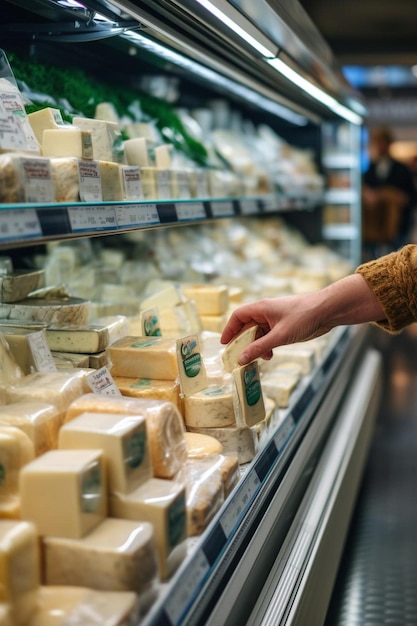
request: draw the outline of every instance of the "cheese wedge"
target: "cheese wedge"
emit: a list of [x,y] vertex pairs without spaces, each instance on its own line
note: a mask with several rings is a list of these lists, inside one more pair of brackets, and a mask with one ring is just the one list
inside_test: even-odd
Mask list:
[[99,352],[103,351],[110,344],[110,334],[107,326],[92,325],[78,326],[54,327],[49,325],[46,331],[46,338],[49,348],[54,351],[72,352],[76,353],[87,354]]
[[235,368],[239,367],[239,355],[256,339],[257,326],[251,326],[242,332],[230,342],[224,349],[222,353],[222,360],[225,371],[232,372]]
[[43,282],[44,276],[44,270],[14,270],[12,273],[6,274],[0,276],[0,301],[7,303],[23,300],[30,292],[39,288]]

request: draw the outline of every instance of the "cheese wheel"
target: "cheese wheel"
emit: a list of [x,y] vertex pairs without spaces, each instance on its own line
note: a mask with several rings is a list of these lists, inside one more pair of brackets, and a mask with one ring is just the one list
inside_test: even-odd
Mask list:
[[42,539],[42,549],[45,574],[45,583],[49,585],[76,585],[109,591],[134,591],[139,594],[146,594],[152,592],[158,573],[158,565],[154,531],[151,524],[145,521],[138,522],[125,519],[108,519],[104,520],[84,537],[77,539],[49,536]]
[[38,540],[35,525],[22,521],[10,521],[0,520],[0,602],[9,603],[13,626],[24,626],[37,607],[37,591],[40,583],[39,576],[39,568]]
[[107,494],[106,477],[103,456],[101,450],[53,450],[44,454],[22,468],[20,475],[21,518],[35,522],[39,535],[48,535],[78,539],[84,536],[102,521],[107,516]]
[[47,323],[49,325],[64,325],[73,324],[82,325],[88,323],[89,311],[89,302],[79,298],[73,298],[69,297],[61,300],[57,299],[27,298],[16,303],[0,304],[0,316],[4,318],[8,317],[25,320],[30,320]]
[[253,459],[257,451],[257,441],[256,434],[248,426],[231,426],[220,428],[190,428],[191,432],[199,433],[211,436],[217,439],[223,445],[223,453],[228,456],[232,456],[238,458],[239,464],[247,463]]
[[180,384],[176,381],[154,380],[147,378],[131,378],[114,376],[113,380],[123,396],[128,396],[138,398],[161,400],[165,400],[173,403],[179,408],[182,404],[180,397]]
[[193,536],[201,534],[206,528],[224,502],[224,491],[222,478],[220,474],[216,469],[196,460],[186,462],[183,474],[185,478],[186,492],[187,516],[187,531],[189,536]]
[[187,450],[187,455],[188,459],[200,459],[208,455],[217,454],[221,454],[223,451],[223,446],[218,440],[211,436],[198,433],[187,432],[184,434]]
[[88,325],[79,325],[71,327],[60,327],[56,328],[50,324],[46,330],[46,339],[50,349],[56,351],[62,351],[89,354],[103,351],[110,344],[110,336],[108,327],[90,324]]
[[184,396],[184,419],[187,427],[219,427],[231,425],[235,423],[235,418],[233,396],[231,388],[220,385],[213,384],[199,392],[189,396]]

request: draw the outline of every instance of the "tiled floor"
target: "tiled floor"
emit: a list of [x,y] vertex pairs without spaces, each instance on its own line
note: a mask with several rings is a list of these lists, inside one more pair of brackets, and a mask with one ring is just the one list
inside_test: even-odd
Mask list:
[[362,485],[325,626],[417,626],[417,324],[397,336],[391,337],[377,330],[375,334],[375,344],[384,355],[384,393]]

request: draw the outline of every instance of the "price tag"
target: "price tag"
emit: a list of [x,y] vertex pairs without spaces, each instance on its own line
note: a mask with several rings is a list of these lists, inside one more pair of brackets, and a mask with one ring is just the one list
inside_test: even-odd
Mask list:
[[5,241],[17,239],[21,239],[41,237],[42,236],[42,232],[38,216],[35,209],[15,209],[11,210],[0,210],[0,241]]
[[259,212],[259,209],[258,204],[256,199],[251,199],[247,198],[249,199],[242,199],[240,202],[240,210],[242,215],[251,215],[255,214]]
[[236,495],[230,501],[220,521],[220,524],[226,536],[229,537],[237,524],[243,516],[246,511],[249,504],[259,488],[260,484],[259,478],[254,470],[252,470],[247,475],[244,482]]
[[294,427],[294,420],[292,415],[288,415],[283,423],[280,427],[277,433],[274,438],[275,444],[279,454],[282,451]]
[[120,169],[124,194],[124,198],[127,200],[138,200],[143,199],[143,192],[140,172],[140,168],[137,166],[128,166],[122,165]]
[[24,181],[25,198],[27,202],[42,203],[52,203],[55,199],[55,192],[52,178],[51,167],[49,159],[37,158],[22,158],[20,162]]
[[69,216],[71,227],[73,233],[82,232],[86,232],[96,230],[113,230],[117,228],[116,216],[115,211],[113,206],[104,206],[85,206],[78,207],[74,206],[68,207]]
[[121,393],[115,384],[113,379],[107,367],[103,367],[90,374],[86,377],[87,384],[94,393],[101,395],[117,396],[121,396]]
[[190,176],[187,170],[175,170],[175,174],[177,178],[178,194],[178,198],[184,199],[188,199],[191,197],[190,188]]
[[101,175],[100,174],[99,163],[96,161],[89,161],[79,160],[78,165],[80,191],[79,189],[80,199],[83,202],[98,202],[102,201]]
[[117,225],[121,228],[135,227],[140,226],[160,223],[159,215],[155,204],[127,204],[125,205],[114,205],[114,209],[116,217]]
[[225,217],[234,215],[233,203],[230,201],[222,201],[218,202],[211,202],[211,206],[213,217]]
[[200,549],[193,559],[188,565],[186,570],[181,578],[180,584],[175,587],[175,592],[168,597],[165,603],[165,611],[169,618],[172,624],[178,624],[184,611],[193,600],[201,584],[210,568],[207,558]]
[[176,203],[175,206],[178,220],[181,221],[200,219],[205,219],[207,216],[202,202],[188,202],[186,203]]
[[28,335],[28,340],[31,348],[32,356],[36,366],[36,371],[42,372],[47,371],[56,371],[56,366],[49,347],[46,340],[45,331],[41,330],[42,331],[33,332]]
[[27,150],[27,145],[26,138],[19,120],[12,113],[7,111],[1,99],[0,100],[0,145],[3,150]]

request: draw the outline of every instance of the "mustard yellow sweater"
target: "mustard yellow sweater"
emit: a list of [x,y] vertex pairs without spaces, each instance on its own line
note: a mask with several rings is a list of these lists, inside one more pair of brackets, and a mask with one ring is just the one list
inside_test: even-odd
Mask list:
[[407,245],[398,251],[361,265],[357,268],[356,272],[362,275],[378,299],[386,315],[386,320],[377,324],[389,332],[398,332],[406,326],[417,321],[417,245]]

